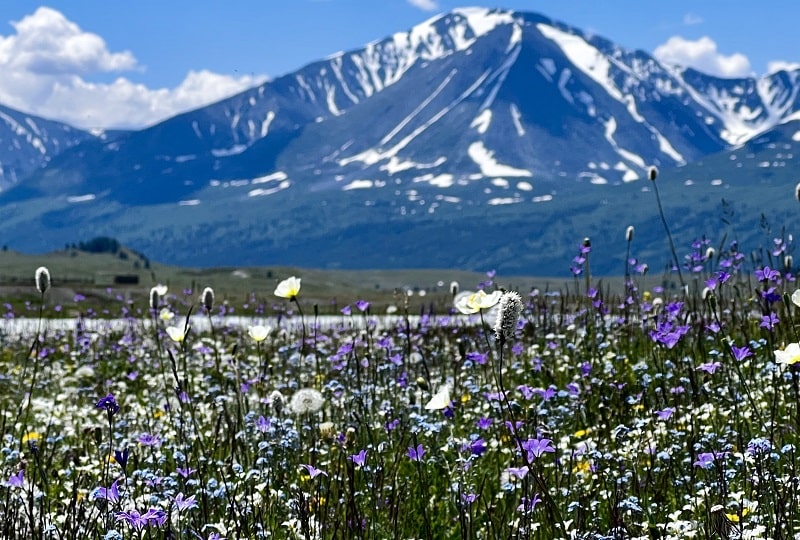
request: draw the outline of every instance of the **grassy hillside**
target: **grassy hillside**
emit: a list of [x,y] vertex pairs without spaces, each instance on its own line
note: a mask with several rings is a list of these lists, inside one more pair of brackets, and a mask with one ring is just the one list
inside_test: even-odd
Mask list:
[[[433,307],[440,314],[451,306],[450,283],[459,282],[461,290],[473,289],[487,278],[486,274],[447,269],[437,270],[323,270],[280,266],[268,267],[233,267],[198,269],[170,266],[153,262],[123,247],[118,254],[96,254],[70,249],[39,255],[31,255],[10,251],[0,251],[0,301],[16,305],[27,301],[38,306],[38,294],[34,287],[34,270],[40,266],[47,266],[52,277],[53,289],[47,293],[47,303],[52,306],[62,304],[66,314],[74,313],[75,295],[86,297],[80,307],[81,312],[90,307],[98,311],[117,301],[120,295],[142,307],[146,306],[150,288],[159,283],[168,285],[171,292],[190,299],[197,298],[204,287],[209,286],[215,290],[217,302],[228,301],[231,305],[238,306],[256,301],[268,304],[281,301],[272,295],[276,285],[280,280],[293,275],[302,278],[301,298],[304,306],[318,305],[320,313],[337,313],[340,308],[362,298],[375,305],[375,312],[382,312],[390,304],[401,306],[406,300],[412,313]],[[494,281],[500,286],[525,293],[536,287],[545,290],[561,289],[573,286],[573,281],[563,278],[546,278],[497,276]]]

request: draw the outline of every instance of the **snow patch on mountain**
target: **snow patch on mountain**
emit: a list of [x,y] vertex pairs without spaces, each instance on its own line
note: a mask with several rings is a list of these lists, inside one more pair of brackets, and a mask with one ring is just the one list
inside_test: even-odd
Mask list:
[[542,35],[556,43],[561,49],[573,65],[579,69],[589,77],[600,85],[613,97],[619,101],[624,101],[623,95],[615,85],[610,76],[611,63],[605,55],[578,35],[572,34],[542,23],[535,25]]
[[501,177],[505,176],[516,177],[529,177],[533,176],[530,170],[516,168],[511,166],[498,163],[494,156],[494,152],[487,149],[484,145],[482,141],[477,141],[469,145],[468,152],[469,157],[479,166],[482,174],[489,177]]
[[509,106],[509,110],[516,132],[519,137],[525,137],[526,132],[522,125],[521,120],[521,114],[517,106],[513,102]]
[[492,114],[491,110],[487,108],[482,111],[478,116],[476,116],[470,125],[470,127],[475,128],[479,134],[485,134],[488,130],[491,123]]
[[277,186],[270,188],[259,188],[251,190],[247,193],[248,197],[258,197],[270,195],[286,189],[291,186],[291,180],[285,180],[280,182]]

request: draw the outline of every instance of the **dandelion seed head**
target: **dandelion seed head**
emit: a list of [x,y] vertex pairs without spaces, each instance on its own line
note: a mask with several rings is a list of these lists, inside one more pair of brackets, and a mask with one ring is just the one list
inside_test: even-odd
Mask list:
[[325,400],[320,392],[312,388],[303,388],[295,392],[290,400],[289,407],[291,411],[298,415],[318,413],[324,404]]

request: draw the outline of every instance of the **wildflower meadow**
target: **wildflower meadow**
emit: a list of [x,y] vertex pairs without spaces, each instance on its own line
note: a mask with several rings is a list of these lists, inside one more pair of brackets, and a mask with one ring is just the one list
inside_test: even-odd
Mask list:
[[415,309],[405,294],[388,311],[358,297],[334,315],[321,316],[317,307],[303,302],[302,276],[277,281],[275,291],[255,291],[264,309],[244,320],[231,318],[231,303],[218,300],[211,286],[199,292],[154,286],[145,305],[119,296],[108,315],[93,313],[72,319],[56,319],[48,299],[52,278],[45,267],[36,271],[33,285],[40,299],[24,313],[7,311],[6,322],[27,316],[27,327],[3,333],[0,354],[1,467],[0,471],[0,538],[104,539],[174,538],[211,540],[249,538],[350,539],[570,539],[797,538],[800,534],[798,430],[800,426],[800,292],[796,288],[791,235],[770,238],[766,248],[745,253],[735,240],[715,245],[701,237],[690,246],[675,246],[663,279],[644,286],[648,265],[636,259],[635,230],[619,231],[627,259],[623,285],[612,288],[590,273],[591,239],[579,242],[571,268],[573,285],[562,290],[505,290],[503,277],[490,272],[481,284],[452,284],[441,313]]

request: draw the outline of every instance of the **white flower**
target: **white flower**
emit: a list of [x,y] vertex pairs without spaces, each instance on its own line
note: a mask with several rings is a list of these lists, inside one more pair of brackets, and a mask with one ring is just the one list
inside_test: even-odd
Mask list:
[[451,403],[450,388],[448,384],[442,384],[436,392],[425,406],[425,410],[442,410],[448,407]]
[[483,289],[475,293],[469,293],[467,292],[456,295],[455,308],[463,314],[473,314],[483,309],[489,309],[498,303],[502,295],[502,291],[496,291],[488,295]]
[[795,291],[794,291],[791,297],[792,302],[797,306],[800,307],[800,289],[799,289]]
[[271,332],[271,328],[261,325],[248,326],[248,334],[255,342],[259,343],[265,340]]
[[289,406],[292,411],[298,415],[316,413],[321,409],[325,401],[324,398],[320,392],[311,388],[304,388],[296,391],[293,395],[290,401]]
[[164,296],[168,292],[168,288],[167,286],[162,284],[158,284],[152,288],[159,296]]
[[43,294],[49,289],[51,280],[49,271],[45,266],[41,266],[35,270],[35,284],[37,289],[39,293]]
[[292,276],[279,283],[274,292],[276,296],[289,299],[295,298],[299,293],[301,286],[301,279],[294,276]]
[[[800,362],[800,344],[796,343],[791,343],[783,349],[778,349],[774,351],[776,360],[778,364],[788,365],[792,365]],[[793,302],[794,300],[794,294],[793,296]]]
[[159,314],[159,318],[164,321],[169,321],[173,319],[175,315],[174,314],[170,309],[165,307],[161,309]]
[[180,343],[184,341],[186,337],[186,329],[173,326],[166,327],[166,332],[173,341]]

